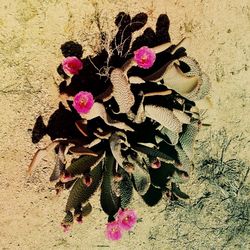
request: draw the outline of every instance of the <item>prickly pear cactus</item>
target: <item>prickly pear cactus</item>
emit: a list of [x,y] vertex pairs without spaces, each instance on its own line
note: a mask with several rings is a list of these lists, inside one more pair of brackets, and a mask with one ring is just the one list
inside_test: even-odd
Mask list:
[[[89,201],[94,193],[100,188],[100,203],[103,210],[108,215],[107,234],[109,239],[119,239],[123,228],[127,229],[132,227],[136,218],[135,213],[127,208],[133,197],[133,193],[137,192],[148,206],[154,206],[164,197],[168,199],[186,199],[190,197],[181,191],[179,184],[188,179],[189,173],[193,163],[193,148],[197,134],[202,124],[200,117],[200,111],[195,102],[206,97],[209,93],[210,85],[208,78],[201,70],[197,61],[187,55],[186,49],[182,46],[186,38],[175,44],[171,42],[169,34],[169,20],[166,14],[160,15],[156,21],[156,27],[147,27],[141,36],[134,37],[134,32],[147,25],[147,15],[141,12],[132,18],[127,14],[121,11],[116,18],[117,33],[109,45],[105,47],[94,56],[83,58],[83,50],[81,45],[72,41],[67,42],[60,47],[64,58],[58,68],[58,73],[64,78],[59,87],[61,101],[58,109],[51,115],[47,127],[43,122],[42,116],[38,117],[33,130],[32,141],[36,144],[46,133],[51,137],[52,143],[45,148],[37,151],[29,168],[30,173],[49,150],[53,150],[57,157],[56,165],[50,180],[56,181],[55,188],[58,192],[69,189],[69,196],[65,209],[66,215],[61,224],[66,232],[74,221],[81,222],[82,217],[91,213],[92,207]],[[105,41],[106,36],[103,32],[101,42]],[[73,160],[69,161],[69,155],[73,156]]]

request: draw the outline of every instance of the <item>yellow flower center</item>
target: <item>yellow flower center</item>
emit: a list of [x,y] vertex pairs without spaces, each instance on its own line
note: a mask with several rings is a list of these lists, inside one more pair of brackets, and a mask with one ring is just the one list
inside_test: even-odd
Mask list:
[[141,59],[142,63],[144,63],[148,60],[148,56],[145,54],[144,54]]
[[87,102],[87,98],[81,98],[80,103],[81,106],[86,106]]

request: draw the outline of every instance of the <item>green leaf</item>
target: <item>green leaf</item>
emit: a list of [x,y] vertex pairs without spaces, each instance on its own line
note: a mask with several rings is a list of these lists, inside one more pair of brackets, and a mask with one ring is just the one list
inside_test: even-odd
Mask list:
[[68,211],[67,211],[65,216],[63,220],[63,224],[64,222],[67,226],[68,225],[72,224],[74,219],[73,220],[73,216],[72,212]]
[[182,147],[189,159],[192,160],[193,158],[193,148],[196,136],[197,136],[198,132],[198,125],[196,122],[192,122],[192,123],[187,125],[185,130],[180,137],[180,140],[179,140]]
[[172,156],[170,156],[167,154],[162,152],[157,149],[149,148],[149,147],[137,144],[138,145],[131,145],[132,148],[136,151],[138,151],[152,157],[157,158],[162,161],[169,162],[169,161],[173,163],[175,162]]
[[179,137],[179,133],[174,132],[164,127],[160,130],[160,134],[157,134],[166,141],[168,142],[169,141],[174,145],[176,145],[178,143]]
[[162,190],[158,188],[155,187],[151,184],[146,194],[142,196],[143,199],[145,203],[149,206],[153,206],[155,205],[161,200],[162,196]]
[[179,161],[182,165],[183,170],[184,170],[188,173],[190,172],[190,168],[191,168],[193,164],[192,163],[188,157],[183,149],[178,145],[176,145],[175,148],[178,154]]
[[133,185],[129,175],[124,171],[123,175],[122,173],[123,179],[120,181],[119,185],[120,191],[121,202],[121,206],[122,208],[126,208],[129,204],[132,198],[133,192]]
[[134,170],[132,173],[133,180],[136,191],[141,195],[144,195],[148,190],[150,186],[151,182],[150,176],[148,172],[143,166],[141,162],[134,160],[131,158],[130,157],[129,162],[133,164],[134,168]]
[[159,148],[159,151],[164,153],[168,155],[171,155],[171,158],[175,160],[178,163],[180,163],[177,150],[176,151],[175,146],[171,145],[170,145],[164,141],[163,141],[158,144]]
[[82,175],[89,172],[92,169],[98,165],[104,157],[104,156],[103,152],[99,152],[97,157],[95,156],[83,156],[78,159],[71,164],[67,169],[67,172],[73,176]]
[[174,183],[172,183],[172,192],[179,198],[186,199],[190,198],[188,195],[181,191],[179,187]]
[[120,206],[120,198],[117,196],[112,188],[113,184],[113,170],[115,166],[116,162],[113,156],[114,155],[109,154],[107,156],[106,154],[105,165],[105,170],[102,184],[101,189],[101,195],[100,199],[102,208],[103,208],[104,212],[110,216],[114,216],[117,212]]
[[97,189],[101,182],[103,173],[102,168],[102,162],[101,162],[90,172],[90,176],[92,177],[92,182],[90,186],[88,187],[84,184],[82,178],[78,178],[75,183],[70,192],[70,194],[67,201],[66,207],[66,211],[68,211],[72,209],[72,208],[76,209],[84,203],[88,201],[93,194]]
[[91,213],[92,209],[92,205],[88,202],[85,206],[82,207],[82,216],[86,217],[87,216]]
[[151,177],[151,181],[154,186],[160,187],[164,189],[165,187],[166,189],[166,185],[169,180],[173,175],[176,170],[175,166],[171,164],[163,163],[162,161],[161,166],[161,167],[157,169],[149,168],[149,172]]

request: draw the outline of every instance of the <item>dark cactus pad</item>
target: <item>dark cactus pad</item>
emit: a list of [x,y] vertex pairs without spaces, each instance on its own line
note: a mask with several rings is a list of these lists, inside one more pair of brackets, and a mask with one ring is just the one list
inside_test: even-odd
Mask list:
[[63,57],[75,56],[79,58],[81,58],[83,53],[82,46],[78,43],[73,41],[69,41],[67,42],[62,45],[61,44],[61,48],[62,54],[65,56]]

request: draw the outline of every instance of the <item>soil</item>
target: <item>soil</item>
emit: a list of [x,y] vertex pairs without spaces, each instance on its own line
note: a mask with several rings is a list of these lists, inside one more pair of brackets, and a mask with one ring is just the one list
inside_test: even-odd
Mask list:
[[[0,235],[1,249],[125,249],[250,249],[249,235],[250,231],[249,220],[250,216],[249,199],[250,183],[249,179],[250,157],[249,153],[250,131],[249,121],[250,105],[249,63],[250,47],[250,6],[248,0],[208,0],[165,0],[147,1],[119,0],[115,1],[107,0],[94,1],[46,0],[42,1],[36,0],[0,0],[0,58],[1,62],[0,103],[1,108],[0,115],[0,176],[1,180],[0,215],[1,230]],[[131,205],[137,212],[139,220],[134,230],[126,235],[118,242],[111,242],[105,239],[104,232],[106,217],[99,207],[98,192],[92,200],[93,213],[85,219],[82,225],[75,225],[69,233],[63,233],[60,227],[60,222],[64,216],[64,209],[67,196],[67,192],[57,197],[49,178],[54,162],[53,154],[49,154],[31,176],[27,176],[26,171],[35,151],[49,143],[49,138],[45,137],[42,141],[35,145],[31,143],[31,131],[37,116],[42,115],[47,123],[49,117],[58,107],[58,86],[60,79],[56,72],[56,68],[63,58],[60,51],[60,45],[69,40],[74,40],[82,44],[85,56],[93,54],[98,50],[98,31],[96,23],[99,14],[100,22],[104,31],[115,31],[114,18],[120,10],[133,15],[141,11],[149,14],[149,25],[154,23],[159,14],[167,13],[171,21],[170,30],[171,39],[175,44],[183,37],[190,37],[190,43],[186,46],[188,54],[196,59],[202,68],[209,76],[213,86],[211,95],[212,107],[204,116],[203,122],[212,126],[204,126],[199,134],[195,148],[195,165],[189,181],[182,185],[182,189],[191,197],[188,201],[171,202],[163,201],[155,207],[147,207],[137,195]]]

